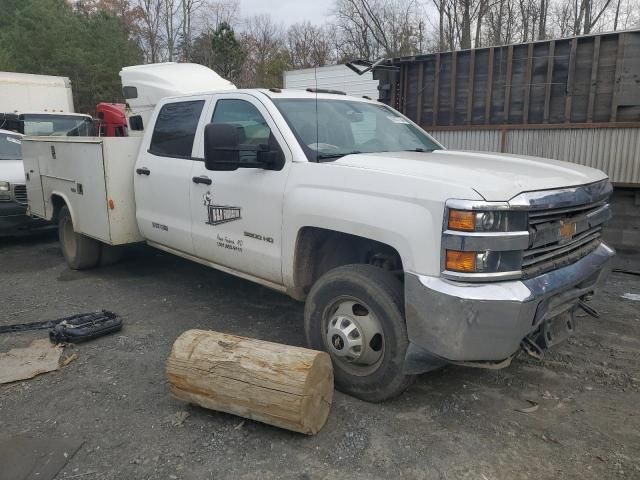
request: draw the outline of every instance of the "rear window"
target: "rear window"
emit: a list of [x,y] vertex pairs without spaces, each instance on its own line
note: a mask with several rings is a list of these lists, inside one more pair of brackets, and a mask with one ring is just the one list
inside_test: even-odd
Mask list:
[[190,158],[192,152],[193,144],[197,127],[204,104],[204,100],[181,102],[167,104],[163,106],[157,118],[150,145],[149,152],[155,155],[185,158]]

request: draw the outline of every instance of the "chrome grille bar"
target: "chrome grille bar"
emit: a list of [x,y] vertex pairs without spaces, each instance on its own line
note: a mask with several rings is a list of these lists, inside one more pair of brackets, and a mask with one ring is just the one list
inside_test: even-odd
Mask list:
[[14,185],[13,189],[14,191],[14,198],[16,202],[25,205],[28,203],[27,200],[27,195],[26,186],[24,185]]

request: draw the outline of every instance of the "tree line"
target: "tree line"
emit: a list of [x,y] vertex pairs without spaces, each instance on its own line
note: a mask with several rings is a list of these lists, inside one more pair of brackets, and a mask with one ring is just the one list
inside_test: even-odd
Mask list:
[[335,0],[323,24],[298,23],[285,27],[283,21],[267,14],[247,15],[241,11],[240,0],[0,0],[0,70],[69,76],[73,83],[77,110],[90,113],[97,102],[122,100],[118,72],[126,64],[184,61],[205,64],[241,87],[279,87],[284,70],[328,65],[358,58],[373,60],[380,58],[505,44],[640,27],[640,0]]

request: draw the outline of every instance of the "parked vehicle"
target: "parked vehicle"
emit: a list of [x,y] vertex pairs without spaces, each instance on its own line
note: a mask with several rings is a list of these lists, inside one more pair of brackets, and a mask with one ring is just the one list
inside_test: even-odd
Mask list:
[[27,205],[27,198],[21,152],[21,143],[22,135],[16,132],[0,129],[0,236],[13,235],[43,224],[43,220],[35,220],[26,215]]
[[595,169],[541,158],[447,150],[410,120],[386,105],[365,99],[330,93],[256,89],[200,92],[159,100],[141,138],[28,138],[23,141],[30,213],[58,223],[61,247],[69,266],[75,269],[96,267],[109,246],[140,242],[281,291],[305,302],[304,327],[309,347],[328,351],[334,363],[337,388],[368,401],[380,401],[397,395],[409,386],[416,375],[450,363],[496,367],[505,366],[522,347],[536,353],[565,339],[574,332],[575,313],[606,279],[614,252],[601,241],[601,229],[610,216],[607,199],[612,189],[605,174]]
[[0,72],[0,112],[6,113],[27,112],[74,113],[74,108],[71,81],[66,77],[8,72]]
[[96,118],[98,123],[97,127],[98,131],[98,136],[107,137],[119,137],[128,136],[128,127],[126,115],[126,105],[121,103],[113,103],[101,102],[96,107]]
[[37,136],[91,136],[95,134],[95,130],[93,120],[90,115],[80,114],[71,114],[43,112],[38,112],[34,113],[20,113],[0,114],[0,124],[3,128],[13,130],[26,135]]
[[[26,214],[26,189],[21,157],[14,158],[20,149],[20,134],[35,136],[89,136],[95,134],[92,116],[74,113],[71,83],[67,77],[60,77],[9,72],[0,72],[0,131],[5,143],[3,153],[11,158],[12,166],[6,159],[0,163],[0,202],[4,202],[0,207],[0,235],[12,235],[48,225]],[[11,185],[11,191],[7,190],[2,194],[2,184]],[[0,150],[0,160],[3,152]]]

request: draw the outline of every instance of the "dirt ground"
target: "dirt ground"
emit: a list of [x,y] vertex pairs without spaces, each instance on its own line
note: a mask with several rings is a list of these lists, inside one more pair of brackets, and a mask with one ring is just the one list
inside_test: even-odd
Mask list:
[[[73,272],[66,267],[53,234],[28,239],[0,241],[0,324],[46,320],[99,309],[110,309],[125,318],[122,332],[66,349],[65,356],[76,352],[79,358],[61,369],[26,381],[0,386],[0,436],[75,438],[85,442],[55,479],[208,479],[239,478],[353,479],[388,478],[470,479],[579,479],[640,478],[640,301],[622,297],[628,293],[640,294],[640,277],[614,272],[604,292],[593,301],[601,319],[579,318],[578,335],[548,353],[542,362],[521,355],[508,369],[497,371],[452,367],[420,377],[414,386],[398,399],[382,404],[369,404],[337,392],[327,425],[317,436],[309,437],[181,403],[169,396],[163,366],[175,337],[188,328],[210,329],[301,346],[303,305],[257,285],[148,248],[140,248],[124,263],[85,272]],[[43,331],[0,335],[0,352],[24,345],[47,334]],[[619,265],[640,270],[640,257],[619,258]],[[528,399],[540,405],[533,414],[516,411],[529,406]]]

